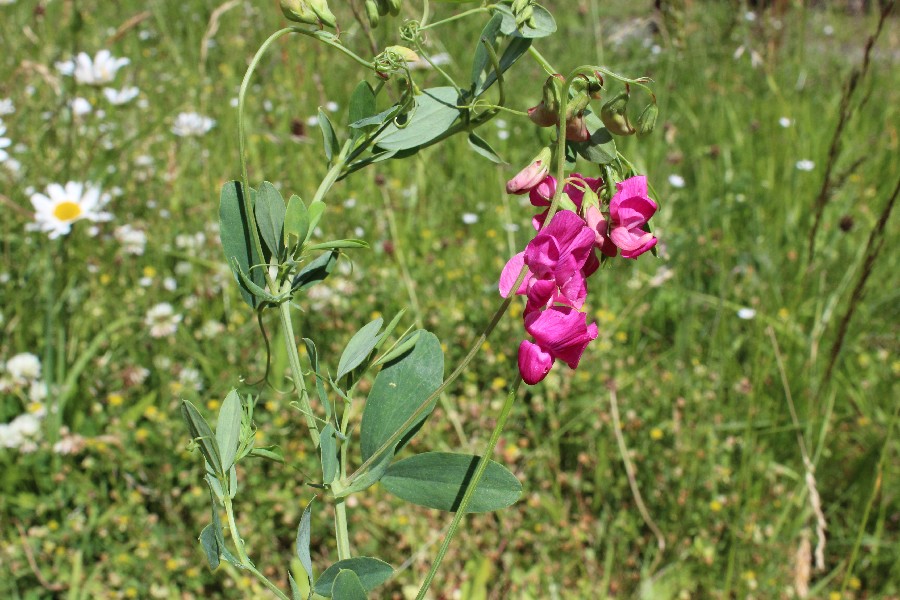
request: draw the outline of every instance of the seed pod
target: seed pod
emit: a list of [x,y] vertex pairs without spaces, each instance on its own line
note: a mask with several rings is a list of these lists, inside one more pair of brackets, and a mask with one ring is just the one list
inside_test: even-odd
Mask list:
[[633,135],[636,131],[629,122],[627,115],[627,104],[629,97],[629,92],[625,90],[605,103],[601,110],[601,119],[608,130],[615,135],[626,136]]
[[369,24],[372,28],[377,28],[379,23],[380,17],[377,6],[375,0],[366,0],[364,5],[367,17]]
[[309,0],[310,6],[322,23],[330,27],[336,27],[336,22],[334,14],[331,12],[326,0]]
[[654,102],[647,105],[638,118],[637,125],[638,135],[642,136],[651,133],[654,129],[657,121],[659,110],[657,104]]
[[291,21],[314,25],[319,25],[319,18],[316,13],[311,7],[307,0],[281,0],[280,5],[283,13],[286,18]]

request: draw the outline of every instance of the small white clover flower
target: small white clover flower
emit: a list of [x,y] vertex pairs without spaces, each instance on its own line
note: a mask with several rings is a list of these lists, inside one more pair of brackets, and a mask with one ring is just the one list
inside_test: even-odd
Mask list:
[[743,307],[737,311],[737,315],[740,319],[745,320],[751,320],[755,318],[756,314],[756,310],[747,307]]
[[807,159],[803,159],[796,162],[795,166],[797,170],[804,171],[808,172],[813,170],[815,167],[815,163],[812,161]]
[[6,362],[5,369],[7,373],[15,383],[22,384],[39,379],[41,374],[41,364],[40,359],[35,355],[27,352],[15,355]]
[[171,130],[176,135],[182,137],[201,136],[206,134],[215,126],[216,122],[214,119],[204,116],[194,112],[183,112],[178,114]]
[[147,236],[144,231],[134,228],[130,225],[126,224],[116,228],[113,233],[114,237],[122,246],[122,248],[125,253],[139,256],[144,254],[145,248],[147,241]]
[[36,193],[31,196],[31,202],[35,209],[35,222],[26,226],[29,231],[45,231],[52,240],[70,232],[72,224],[80,220],[99,222],[112,220],[112,214],[101,210],[109,200],[109,196],[101,193],[100,187],[90,183],[69,182],[64,186],[55,183],[47,186],[47,194]]
[[120,90],[117,90],[113,88],[104,88],[103,93],[107,100],[114,105],[123,105],[135,99],[139,94],[139,88],[131,86],[133,87],[125,87]]
[[150,336],[154,338],[160,338],[172,335],[177,331],[178,326],[182,319],[182,315],[175,314],[174,309],[171,304],[163,302],[153,306],[146,314],[144,321],[145,326],[149,328]]

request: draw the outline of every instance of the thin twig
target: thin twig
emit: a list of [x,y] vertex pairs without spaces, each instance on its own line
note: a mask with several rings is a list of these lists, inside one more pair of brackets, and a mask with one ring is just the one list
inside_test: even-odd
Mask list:
[[117,42],[121,39],[132,29],[148,18],[152,17],[152,13],[149,11],[143,11],[126,20],[123,24],[119,26],[113,34],[107,38],[105,45],[108,47]]
[[643,501],[636,479],[636,471],[630,459],[625,441],[621,431],[621,426],[616,391],[614,385],[610,385],[609,389],[611,410],[614,432],[618,446],[624,465],[629,485],[637,507],[645,523],[656,537],[659,552],[650,565],[649,574],[653,573],[661,560],[666,548],[665,537],[650,515]]
[[850,102],[859,85],[866,75],[870,65],[871,53],[875,43],[880,35],[886,20],[894,7],[896,0],[892,0],[885,4],[880,16],[875,32],[869,37],[865,45],[862,65],[851,72],[843,92],[839,109],[838,122],[830,146],[821,187],[816,198],[814,206],[814,222],[809,234],[807,259],[810,265],[813,261],[815,249],[815,243],[821,221],[833,183],[832,173],[840,153],[840,143],[843,132],[854,112]]
[[801,432],[801,427],[792,396],[783,360],[774,330],[770,324],[767,328],[767,333],[771,340],[783,388],[791,417],[796,433],[805,471],[805,478],[811,508],[816,520],[816,530],[817,542],[815,550],[815,566],[817,571],[822,571],[825,567],[824,551],[825,553],[827,523],[822,509],[821,498],[817,488],[817,483],[815,477],[815,466],[810,458],[804,438]]
[[63,584],[54,584],[49,582],[44,578],[34,557],[24,529],[19,521],[15,518],[14,523],[19,533],[25,553],[27,561],[33,573],[41,586],[50,591],[60,591],[64,590],[68,587]]
[[240,0],[229,0],[216,8],[211,14],[207,28],[201,40],[200,47],[200,71],[204,73],[208,52],[209,42],[218,31],[221,17],[224,13],[240,4]]

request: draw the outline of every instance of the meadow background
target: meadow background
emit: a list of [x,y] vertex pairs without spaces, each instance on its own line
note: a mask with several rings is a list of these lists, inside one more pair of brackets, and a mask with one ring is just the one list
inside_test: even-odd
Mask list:
[[[842,134],[813,258],[806,249],[844,90],[879,16],[874,10],[849,13],[844,3],[790,4],[778,15],[739,2],[670,2],[665,14],[653,14],[651,2],[547,2],[564,33],[535,44],[562,72],[591,61],[655,80],[662,116],[652,137],[622,144],[655,188],[660,257],[618,262],[592,279],[589,310],[601,328],[575,373],[558,365],[545,382],[522,393],[495,456],[518,475],[526,492],[510,510],[467,518],[433,587],[433,598],[793,598],[900,598],[900,445],[896,431],[899,365],[896,215],[886,223],[880,255],[866,267],[869,237],[898,185],[900,27],[890,17],[850,104],[855,109]],[[214,16],[219,1],[0,1],[0,91],[9,157],[0,167],[0,362],[31,352],[43,363],[36,387],[1,372],[0,424],[66,399],[60,439],[52,411],[25,442],[0,448],[0,598],[266,598],[251,579],[208,570],[196,536],[209,519],[208,494],[178,408],[183,397],[212,413],[232,386],[261,377],[266,361],[255,323],[222,259],[216,227],[218,188],[239,175],[235,98],[247,62],[263,39],[283,23],[276,2],[235,2]],[[352,266],[315,289],[298,326],[333,365],[350,335],[371,318],[409,307],[407,324],[419,320],[443,341],[448,365],[456,364],[499,302],[496,282],[506,258],[526,244],[532,210],[502,184],[538,151],[541,137],[528,120],[504,115],[482,130],[509,165],[496,166],[472,152],[461,136],[404,162],[383,163],[334,187],[322,226],[328,238],[364,237],[373,249],[352,254]],[[350,62],[303,39],[284,39],[261,65],[248,98],[251,180],[266,179],[309,200],[325,169],[314,116],[321,105],[343,124],[348,95],[362,75]],[[277,389],[259,388],[259,444],[279,444],[287,463],[251,462],[244,472],[236,511],[258,567],[282,578],[318,459],[303,434],[302,418]],[[521,324],[515,312],[501,323],[472,369],[452,387],[411,449],[481,451],[515,369]],[[427,569],[449,515],[400,503],[375,487],[349,508],[355,554],[376,554],[400,570],[378,597],[407,598]],[[32,219],[31,193],[68,180],[102,182],[114,219],[92,231],[86,222],[58,242],[25,228]],[[140,95],[120,107],[59,73],[53,64],[105,48],[132,61],[118,73],[114,87],[137,86]],[[447,69],[465,81],[482,20],[461,21],[432,40],[431,51],[450,53]],[[528,55],[509,74],[511,106],[521,110],[538,103],[543,76]],[[824,571],[809,571],[817,527],[798,435],[808,450],[828,531]],[[327,507],[322,503],[313,518],[313,556],[319,571],[335,559]],[[665,540],[663,554],[628,482],[607,387],[616,384],[621,436],[646,511]],[[217,121],[206,135],[182,138],[171,131],[180,112],[197,112]],[[348,44],[367,57],[369,43],[342,3],[332,2]],[[395,21],[373,32],[380,46],[397,43]],[[274,339],[274,372],[286,372],[281,340]],[[175,331],[151,335],[161,319]],[[862,276],[867,277],[861,297],[851,298]],[[46,380],[55,382],[47,398],[39,391]]]

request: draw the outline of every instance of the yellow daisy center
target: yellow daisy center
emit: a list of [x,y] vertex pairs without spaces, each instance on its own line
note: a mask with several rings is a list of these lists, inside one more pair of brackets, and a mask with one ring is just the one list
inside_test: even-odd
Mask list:
[[69,201],[63,201],[56,205],[53,211],[53,216],[62,221],[72,221],[79,217],[82,213],[82,209],[79,203]]

